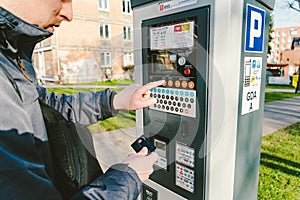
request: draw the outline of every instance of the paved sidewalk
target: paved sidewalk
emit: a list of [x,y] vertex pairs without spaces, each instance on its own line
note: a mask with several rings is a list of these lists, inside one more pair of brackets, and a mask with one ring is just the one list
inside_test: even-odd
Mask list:
[[279,129],[283,128],[289,125],[300,121],[300,96],[297,96],[299,97],[284,99],[286,100],[275,101],[267,103],[265,103],[264,111],[263,128],[263,136],[274,132]]

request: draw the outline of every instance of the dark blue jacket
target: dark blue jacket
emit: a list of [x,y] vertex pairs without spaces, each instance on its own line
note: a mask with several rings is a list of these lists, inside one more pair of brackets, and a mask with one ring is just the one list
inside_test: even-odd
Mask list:
[[[113,93],[110,89],[94,93],[82,93],[71,96],[48,93],[42,88],[37,89],[36,82],[32,83],[25,78],[18,65],[17,60],[21,60],[25,64],[26,73],[35,81],[35,74],[31,61],[34,45],[53,34],[34,25],[27,23],[0,7],[0,66],[6,69],[14,79],[20,91],[21,99],[18,95],[13,86],[5,74],[0,69],[0,110],[1,114],[0,119],[0,199],[10,200],[11,199],[24,199],[28,200],[33,199],[52,199],[56,200],[61,199],[61,196],[54,186],[52,179],[52,169],[51,158],[46,130],[40,108],[38,98],[42,99],[49,105],[60,111],[66,119],[84,124],[90,124],[106,118],[114,116],[117,112],[113,109],[112,104]],[[85,187],[75,195],[72,199],[135,199],[140,192],[141,182],[136,173],[126,165],[122,164],[117,164],[108,169],[106,173]]]

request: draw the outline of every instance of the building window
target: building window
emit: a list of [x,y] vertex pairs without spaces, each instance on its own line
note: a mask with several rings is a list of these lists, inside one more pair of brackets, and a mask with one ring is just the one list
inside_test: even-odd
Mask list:
[[101,10],[108,11],[109,9],[109,0],[98,0],[98,4],[99,10]]
[[108,52],[101,53],[100,57],[101,63],[101,67],[111,67],[111,53],[109,52]]
[[132,40],[131,35],[131,29],[132,31],[131,27],[123,27],[123,38],[124,40],[128,40],[131,41]]
[[124,53],[124,66],[129,66],[134,64],[133,55],[133,53]]
[[282,36],[286,36],[286,31],[282,31]]
[[282,42],[285,42],[286,40],[286,38],[284,36],[282,39]]
[[131,14],[131,7],[130,0],[123,0],[122,5],[123,11],[122,9],[123,13],[130,14]]
[[298,34],[297,29],[290,29],[290,35],[293,35],[291,36],[296,35]]
[[110,37],[111,28],[110,25],[106,24],[100,24],[100,39],[109,39]]

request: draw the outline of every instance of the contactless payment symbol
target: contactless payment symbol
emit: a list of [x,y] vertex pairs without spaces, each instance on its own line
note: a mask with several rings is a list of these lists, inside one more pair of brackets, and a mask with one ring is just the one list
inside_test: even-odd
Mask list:
[[265,11],[261,9],[248,4],[247,5],[247,14],[246,21],[245,50],[247,52],[251,52],[262,53],[263,51],[264,40],[265,18]]

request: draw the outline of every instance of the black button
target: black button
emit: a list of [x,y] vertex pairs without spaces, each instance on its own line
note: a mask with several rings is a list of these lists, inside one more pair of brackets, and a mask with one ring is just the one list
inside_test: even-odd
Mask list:
[[176,95],[175,100],[178,101],[178,97]]
[[157,106],[157,104],[154,104],[155,109]]
[[180,112],[183,113],[183,109],[181,108],[180,107]]
[[153,95],[154,94],[150,93],[150,97],[153,97]]
[[170,99],[173,100],[174,100],[174,96],[171,96]]
[[167,104],[167,100],[164,100],[164,104]]
[[154,94],[154,98],[157,98],[157,94]]
[[158,94],[158,98],[161,98],[161,96],[162,95]]
[[160,103],[158,106],[159,110],[161,107]]
[[166,99],[168,100],[170,98],[167,94]]
[[166,110],[169,110],[169,106],[166,106]]
[[191,106],[189,103],[187,106],[190,110]]
[[177,104],[179,108],[181,105],[181,103],[179,102]]
[[194,99],[192,97],[190,100],[191,103],[194,103]]
[[162,109],[165,109],[165,107],[166,106],[162,105]]
[[173,106],[176,106],[176,102],[173,102]]
[[183,97],[180,97],[180,101],[182,102],[184,100]]
[[165,95],[162,95],[162,99],[165,99]]
[[160,104],[163,104],[163,100],[160,100]]
[[182,107],[185,108],[186,106],[185,102],[184,104],[183,102]]
[[177,113],[179,109],[176,107],[175,110]]
[[168,105],[171,105],[173,103],[170,101],[168,101]]
[[170,110],[173,111],[174,111],[174,107],[171,107]]
[[189,98],[185,98],[185,102],[189,102]]

